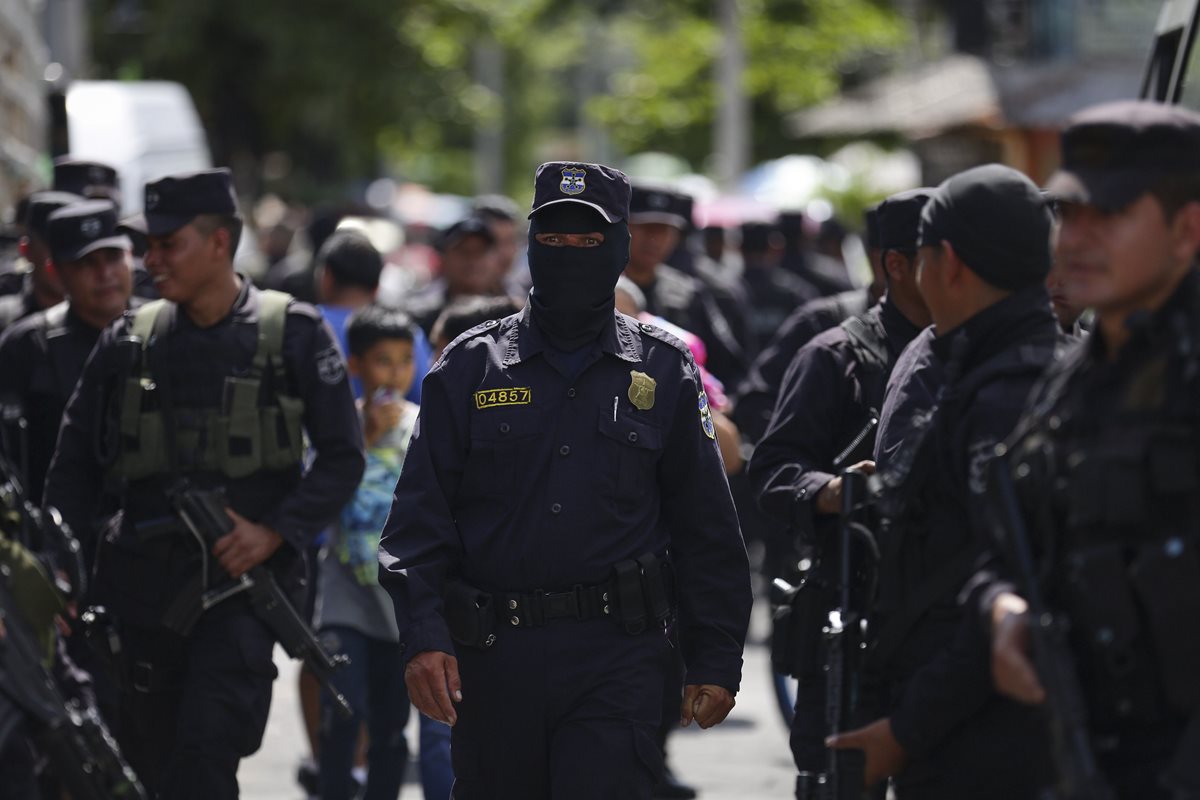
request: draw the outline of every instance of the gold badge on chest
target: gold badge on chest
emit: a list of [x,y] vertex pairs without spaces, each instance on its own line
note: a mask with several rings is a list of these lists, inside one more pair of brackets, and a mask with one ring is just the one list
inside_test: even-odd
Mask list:
[[628,398],[635,407],[643,411],[652,409],[655,402],[656,381],[645,373],[637,371],[630,371],[631,381],[628,391]]

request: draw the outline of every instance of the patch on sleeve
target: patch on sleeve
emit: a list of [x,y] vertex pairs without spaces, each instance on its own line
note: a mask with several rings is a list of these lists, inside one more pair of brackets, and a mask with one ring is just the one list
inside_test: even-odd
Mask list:
[[995,455],[997,442],[990,438],[973,443],[968,450],[969,463],[968,472],[968,485],[972,495],[983,496],[987,490],[987,465]]
[[716,441],[716,433],[711,411],[706,393],[701,391],[698,398],[698,407],[700,415],[701,425],[703,432],[712,440]]
[[527,387],[509,387],[511,388],[482,390],[474,393],[475,406],[478,411],[496,407],[522,405],[530,405],[532,397],[531,389]]
[[339,351],[334,345],[319,352],[316,357],[316,364],[318,377],[324,383],[331,386],[337,385],[345,379],[346,373],[345,363]]

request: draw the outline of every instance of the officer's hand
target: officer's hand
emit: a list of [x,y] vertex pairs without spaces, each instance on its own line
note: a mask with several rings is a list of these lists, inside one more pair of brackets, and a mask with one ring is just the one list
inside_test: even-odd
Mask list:
[[[842,510],[842,479],[840,475],[828,482],[818,493],[816,499],[816,509],[818,513],[833,515],[840,514]],[[875,464],[872,460],[863,460],[854,465],[852,469],[858,469],[869,475],[876,473]]]
[[992,607],[992,668],[993,678],[997,691],[1019,702],[1034,705],[1042,703],[1045,698],[1045,693],[1029,657],[1028,607],[1024,599],[1011,593],[1003,593],[996,598]]
[[889,718],[883,718],[862,728],[826,738],[826,746],[834,750],[853,749],[863,750],[866,758],[864,788],[870,788],[880,781],[897,774],[904,768],[907,758],[904,748],[896,739],[892,731]]
[[267,527],[247,520],[228,507],[224,510],[235,523],[233,530],[215,542],[211,552],[228,574],[236,579],[252,568],[264,563],[284,542],[279,534]]
[[368,446],[372,446],[387,433],[399,425],[402,408],[401,404],[393,401],[373,403],[369,397],[364,404],[364,437]]
[[723,687],[714,685],[693,685],[686,685],[681,708],[681,725],[685,727],[695,720],[702,729],[708,729],[724,721],[736,703],[732,693]]
[[405,670],[405,680],[411,701],[416,708],[430,718],[452,726],[457,722],[457,714],[453,703],[462,701],[461,682],[455,657],[440,651],[424,651],[413,657],[408,663]]

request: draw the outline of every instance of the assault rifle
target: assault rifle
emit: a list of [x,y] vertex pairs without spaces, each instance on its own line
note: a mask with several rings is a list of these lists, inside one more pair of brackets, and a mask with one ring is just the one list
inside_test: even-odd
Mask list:
[[205,611],[234,596],[245,593],[255,614],[272,632],[290,657],[301,660],[331,694],[341,713],[348,717],[353,713],[349,702],[331,683],[334,671],[348,660],[344,655],[329,655],[295,609],[269,569],[262,565],[254,567],[239,577],[210,588],[208,570],[210,550],[216,541],[232,531],[234,524],[224,509],[227,505],[223,490],[201,490],[184,483],[171,491],[170,498],[176,514],[201,547],[202,571],[198,579],[183,590],[164,618],[164,625],[182,635],[186,635]]
[[[825,657],[826,733],[830,736],[851,730],[866,722],[862,692],[862,663],[866,652],[867,610],[874,590],[879,552],[874,536],[862,521],[868,498],[868,475],[860,469],[850,468],[842,472],[842,507],[838,541],[836,601],[823,632]],[[800,772],[796,795],[803,800],[860,800],[864,795],[865,754],[860,750],[831,750],[823,773]]]
[[32,738],[40,754],[46,758],[55,778],[60,779],[74,800],[148,800],[148,796],[94,707],[74,699],[64,699],[50,671],[43,665],[36,639],[18,610],[5,579],[0,579],[0,675],[0,711],[5,703],[28,719]]
[[1050,612],[1043,598],[1038,574],[1032,554],[1029,534],[1018,502],[1005,447],[999,446],[989,466],[989,495],[997,518],[994,532],[1003,552],[1016,573],[1020,590],[1028,605],[1029,631],[1033,661],[1039,678],[1046,691],[1046,706],[1057,774],[1055,793],[1057,800],[1115,800],[1116,795],[1099,770],[1089,739],[1084,700],[1066,638],[1066,623]]

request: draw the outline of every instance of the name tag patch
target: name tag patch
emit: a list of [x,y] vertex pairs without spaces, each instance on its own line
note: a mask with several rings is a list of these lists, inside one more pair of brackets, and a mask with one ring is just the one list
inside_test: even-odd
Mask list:
[[474,393],[475,406],[477,410],[506,406],[523,405],[530,405],[532,397],[531,389],[527,387],[514,387],[512,388],[482,390]]

